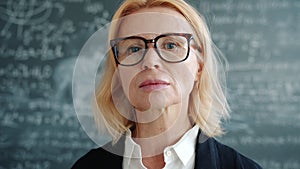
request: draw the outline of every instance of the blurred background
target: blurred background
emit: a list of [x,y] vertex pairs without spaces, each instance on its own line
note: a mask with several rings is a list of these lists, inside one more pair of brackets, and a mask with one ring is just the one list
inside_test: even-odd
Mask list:
[[[63,169],[68,168],[81,156],[91,149],[97,146],[83,130],[76,116],[72,100],[72,78],[75,61],[81,49],[90,36],[109,21],[122,0],[42,0],[0,0],[0,169]],[[232,111],[232,119],[225,124],[228,133],[224,136],[217,139],[231,146],[259,163],[266,169],[300,169],[300,163],[300,59],[300,1],[296,0],[188,0],[192,5],[199,10],[207,20],[214,41],[228,59],[229,67],[227,74],[227,92]]]

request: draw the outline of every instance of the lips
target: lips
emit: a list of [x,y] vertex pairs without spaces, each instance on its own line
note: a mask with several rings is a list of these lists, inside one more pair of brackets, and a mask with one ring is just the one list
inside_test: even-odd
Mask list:
[[162,89],[167,87],[171,84],[167,82],[162,80],[145,80],[147,81],[143,81],[139,86],[139,88],[141,88],[145,90],[146,91],[150,91]]

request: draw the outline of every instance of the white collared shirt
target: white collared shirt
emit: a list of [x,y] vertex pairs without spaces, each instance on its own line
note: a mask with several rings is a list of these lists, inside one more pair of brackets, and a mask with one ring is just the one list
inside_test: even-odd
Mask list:
[[[196,125],[195,126],[186,132],[181,138],[178,142],[173,145],[169,146],[164,149],[164,157],[165,165],[163,169],[193,169],[195,164],[195,146],[197,138],[199,127],[200,126]],[[123,163],[123,168],[126,169],[146,169],[142,162],[141,147],[132,139],[130,130],[127,134],[125,142],[125,147]]]

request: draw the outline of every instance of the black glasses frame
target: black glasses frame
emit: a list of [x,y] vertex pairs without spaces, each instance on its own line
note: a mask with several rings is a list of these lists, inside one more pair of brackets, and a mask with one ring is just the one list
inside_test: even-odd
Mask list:
[[[154,48],[159,57],[166,62],[173,63],[177,63],[185,61],[188,58],[190,50],[190,42],[192,38],[193,40],[192,34],[186,33],[168,33],[166,34],[162,34],[158,36],[153,39],[146,39],[142,37],[138,36],[131,36],[122,38],[118,38],[111,40],[110,41],[111,49],[114,55],[115,62],[119,65],[128,66],[133,66],[139,64],[144,58],[149,48],[148,45],[148,43],[154,43]],[[167,36],[181,36],[186,38],[187,40],[188,46],[187,55],[182,59],[178,61],[169,61],[163,58],[158,50],[157,46],[157,42],[159,38],[166,37]],[[117,45],[119,41],[123,40],[127,40],[128,39],[139,39],[144,41],[145,45],[145,52],[144,52],[142,57],[141,58],[137,63],[131,64],[123,64],[119,62],[118,57],[118,52]]]

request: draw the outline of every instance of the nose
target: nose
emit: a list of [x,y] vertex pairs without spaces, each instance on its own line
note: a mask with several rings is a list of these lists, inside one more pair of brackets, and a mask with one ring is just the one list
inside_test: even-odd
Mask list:
[[145,54],[144,58],[142,62],[142,69],[146,70],[149,69],[157,69],[161,67],[161,60],[158,54],[154,48],[148,48],[148,49]]

